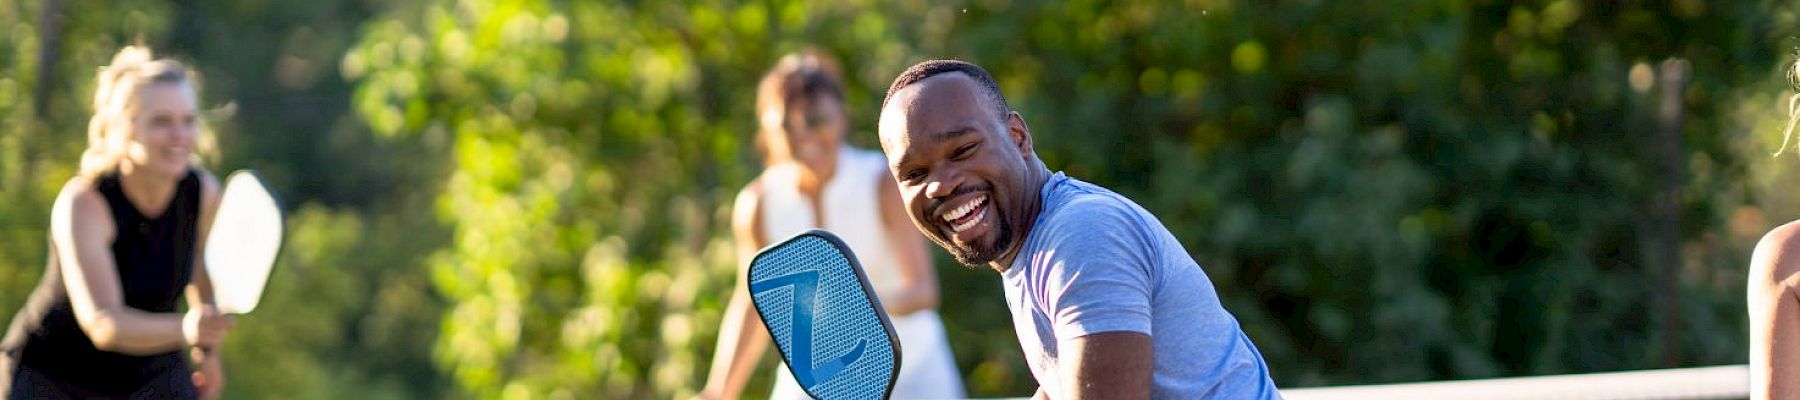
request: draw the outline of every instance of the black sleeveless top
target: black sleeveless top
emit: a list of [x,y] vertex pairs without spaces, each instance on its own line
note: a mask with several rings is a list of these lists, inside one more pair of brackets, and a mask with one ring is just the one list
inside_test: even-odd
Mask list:
[[[95,392],[122,395],[130,394],[170,368],[187,368],[184,356],[178,351],[148,356],[135,356],[96,349],[76,320],[55,252],[52,247],[46,272],[24,307],[13,319],[0,349],[12,354],[18,367],[28,368],[51,379]],[[115,222],[116,236],[110,247],[116,266],[125,305],[148,312],[163,313],[175,312],[191,278],[202,194],[197,171],[191,170],[178,184],[174,197],[160,217],[151,218],[143,215],[124,195],[116,172],[103,175],[95,179],[95,190],[104,196]]]

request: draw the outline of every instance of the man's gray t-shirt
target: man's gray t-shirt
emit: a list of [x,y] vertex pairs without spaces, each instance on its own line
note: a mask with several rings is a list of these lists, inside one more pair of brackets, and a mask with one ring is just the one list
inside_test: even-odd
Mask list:
[[1151,393],[1153,399],[1280,399],[1260,353],[1241,330],[1235,318],[1223,309],[1207,276],[1179,242],[1153,215],[1119,194],[1057,173],[1041,189],[1042,209],[1010,268],[1003,273],[1005,290],[1014,325],[1031,370],[1044,391],[1053,398],[1063,398],[1058,343],[1090,334],[1106,332],[1139,332],[1151,336],[1154,355],[1154,374]]

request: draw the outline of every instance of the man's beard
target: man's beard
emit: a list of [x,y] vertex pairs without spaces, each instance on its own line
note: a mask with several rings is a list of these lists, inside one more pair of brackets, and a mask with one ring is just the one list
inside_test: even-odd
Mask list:
[[[971,269],[985,265],[999,258],[1013,240],[1013,230],[1008,220],[995,209],[996,228],[995,239],[992,243],[984,247],[978,240],[965,246],[957,244],[946,234],[928,236],[945,249],[960,263]],[[949,231],[946,227],[939,232]]]

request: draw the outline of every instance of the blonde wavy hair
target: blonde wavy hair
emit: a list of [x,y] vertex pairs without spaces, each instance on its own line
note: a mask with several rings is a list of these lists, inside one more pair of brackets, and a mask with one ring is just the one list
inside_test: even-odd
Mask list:
[[[94,112],[88,124],[88,146],[81,156],[80,175],[90,178],[115,170],[124,159],[130,140],[132,113],[137,109],[141,89],[151,84],[186,84],[198,95],[199,83],[194,72],[182,62],[166,58],[156,59],[148,46],[139,44],[124,47],[112,59],[110,64],[99,69],[93,103]],[[202,122],[194,162],[198,163],[199,155],[208,151],[211,146],[207,130]]]
[[[1784,132],[1783,141],[1774,155],[1778,156],[1787,148],[1795,130],[1796,124],[1800,124],[1800,93],[1796,93],[1790,96],[1788,111],[1790,120]],[[1789,68],[1787,75],[1791,86],[1798,92],[1800,92],[1800,51],[1796,51],[1796,61]],[[1800,148],[1797,148],[1796,152],[1800,152]]]

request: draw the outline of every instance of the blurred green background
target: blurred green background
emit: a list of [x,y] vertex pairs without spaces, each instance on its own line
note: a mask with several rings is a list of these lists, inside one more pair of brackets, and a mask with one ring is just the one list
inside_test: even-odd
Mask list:
[[[961,58],[987,66],[1030,125],[1047,165],[1130,196],[1157,214],[1202,264],[1284,388],[1742,363],[1746,361],[1745,274],[1749,250],[1763,231],[1800,216],[1800,156],[1775,156],[1791,86],[1781,73],[1800,41],[1800,4],[1784,0],[1575,1],[1405,0],[1391,2],[998,0],[932,2],[351,0],[139,1],[20,0],[0,3],[0,311],[10,318],[43,271],[49,203],[78,166],[97,67],[135,37],[199,68],[218,152],[207,164],[216,172],[255,167],[272,183],[290,213],[288,241],[260,310],[242,319],[225,347],[229,398],[683,398],[701,386],[734,269],[728,226],[730,198],[758,170],[752,144],[754,83],[782,54],[814,45],[842,58],[848,82],[853,143],[871,148],[880,98],[892,76],[923,58]],[[948,334],[972,396],[1024,396],[1034,387],[1012,333],[995,273],[959,267],[940,251],[936,255]],[[773,355],[746,395],[766,397]]]

